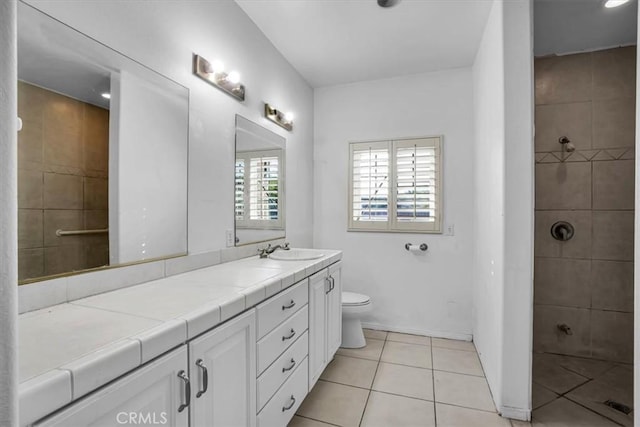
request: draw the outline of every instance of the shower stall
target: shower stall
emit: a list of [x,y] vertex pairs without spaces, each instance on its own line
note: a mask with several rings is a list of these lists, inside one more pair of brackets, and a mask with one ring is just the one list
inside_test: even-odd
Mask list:
[[535,59],[535,230],[533,396],[533,418],[543,422],[557,413],[579,413],[586,418],[577,425],[633,425],[633,342],[634,338],[633,307],[634,208],[636,68],[636,46],[623,47],[559,56],[546,56]]

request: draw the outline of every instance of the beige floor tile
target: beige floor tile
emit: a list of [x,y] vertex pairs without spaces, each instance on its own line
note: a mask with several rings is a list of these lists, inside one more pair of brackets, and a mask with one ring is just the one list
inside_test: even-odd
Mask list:
[[435,347],[432,349],[433,365],[433,369],[439,370],[466,374],[480,376],[484,377],[484,373],[477,354],[474,352],[455,350]]
[[377,361],[338,355],[336,355],[323,372],[320,379],[339,383],[352,386],[370,389],[375,375],[378,363]]
[[368,390],[333,383],[324,381],[318,381],[310,393],[304,400],[297,413],[299,415],[328,423],[346,427],[356,427],[359,425],[367,400],[369,394]]
[[400,396],[372,391],[365,411],[361,426],[365,427],[418,426],[424,427],[435,426],[434,406],[432,402]]
[[287,427],[329,427],[333,425],[307,418],[302,417],[295,415],[289,423]]
[[431,338],[427,336],[424,336],[408,334],[389,332],[387,336],[387,340],[390,341],[407,343],[423,345],[431,345]]
[[379,330],[368,329],[364,328],[363,330],[365,338],[370,338],[382,340],[386,340],[388,332]]
[[510,421],[512,426],[513,427],[531,427],[532,425],[532,423],[525,421],[511,419]]
[[432,338],[431,341],[433,347],[437,347],[446,348],[457,350],[470,351],[474,352],[476,351],[475,347],[473,343],[468,341],[455,340],[439,338]]
[[496,413],[487,412],[483,411],[438,403],[436,403],[436,413],[437,425],[440,427],[466,427],[470,426],[477,427],[511,427],[510,420],[502,417]]
[[467,375],[438,371],[434,371],[435,397],[435,402],[450,404],[488,411],[495,411],[495,406],[485,378]]
[[633,426],[633,413],[627,415],[604,404],[605,401],[611,400],[633,408],[633,372],[631,368],[619,366],[612,369],[601,376],[577,388],[566,395],[567,398],[600,414],[614,420],[619,423],[625,426]]
[[432,366],[430,347],[422,345],[395,342],[387,341],[386,343],[380,360],[384,362],[393,363],[424,368],[431,368]]
[[556,363],[555,359],[544,354],[533,354],[533,381],[559,394],[562,394],[575,387],[588,381],[586,377],[579,375],[560,366]]
[[534,382],[532,385],[532,404],[534,410],[558,398],[560,396],[552,391]]
[[565,427],[603,427],[616,426],[616,424],[597,414],[564,398],[560,398],[551,403],[540,408],[534,411],[532,416],[535,426],[538,422],[542,426]]
[[428,369],[392,364],[381,362],[378,368],[373,385],[372,389],[378,391],[433,401],[433,378],[432,371]]
[[376,339],[366,338],[367,345],[365,347],[358,349],[354,349],[338,348],[337,354],[345,356],[357,357],[366,359],[375,360],[379,360],[380,358],[385,341]]

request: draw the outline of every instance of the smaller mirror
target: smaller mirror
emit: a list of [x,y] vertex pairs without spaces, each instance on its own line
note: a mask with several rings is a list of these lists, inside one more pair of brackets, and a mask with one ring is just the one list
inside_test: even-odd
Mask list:
[[241,116],[236,115],[235,160],[235,242],[237,246],[285,237],[285,179],[284,172],[286,139]]

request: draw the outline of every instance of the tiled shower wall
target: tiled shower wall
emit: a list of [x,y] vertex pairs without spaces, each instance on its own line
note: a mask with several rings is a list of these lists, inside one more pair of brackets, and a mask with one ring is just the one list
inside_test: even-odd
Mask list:
[[[534,351],[555,353],[631,363],[633,355],[633,260],[635,105],[635,46],[587,53],[535,59],[536,100],[535,137],[536,164],[535,193],[536,214],[534,300]],[[550,228],[556,221],[567,221],[575,227],[575,235],[571,240],[563,242],[552,239]],[[567,136],[576,149],[573,153],[562,153],[558,138]],[[560,323],[571,327],[571,336],[557,328]]]
[[18,135],[18,142],[19,272],[20,280],[95,267],[108,264],[108,234],[58,237],[55,230],[103,229],[108,227],[108,145],[109,111],[23,82],[18,83],[18,112],[23,121],[23,129]]

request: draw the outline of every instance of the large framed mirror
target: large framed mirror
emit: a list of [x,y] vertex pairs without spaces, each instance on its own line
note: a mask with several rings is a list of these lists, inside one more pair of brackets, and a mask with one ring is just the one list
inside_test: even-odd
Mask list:
[[188,89],[24,3],[18,2],[18,112],[24,126],[18,135],[19,278],[21,283],[98,268],[146,261],[187,254],[187,173],[189,93]]
[[285,138],[239,115],[236,115],[235,156],[235,242],[236,246],[271,240],[285,237],[285,154],[286,142]]

